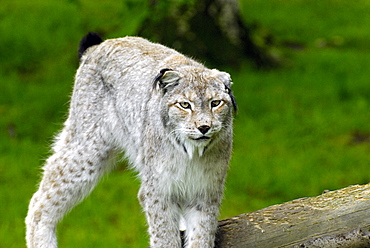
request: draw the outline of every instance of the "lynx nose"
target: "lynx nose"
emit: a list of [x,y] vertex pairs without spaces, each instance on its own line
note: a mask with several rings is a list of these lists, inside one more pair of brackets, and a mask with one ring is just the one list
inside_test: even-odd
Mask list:
[[210,128],[210,126],[206,125],[202,125],[198,127],[198,129],[202,134],[206,134]]

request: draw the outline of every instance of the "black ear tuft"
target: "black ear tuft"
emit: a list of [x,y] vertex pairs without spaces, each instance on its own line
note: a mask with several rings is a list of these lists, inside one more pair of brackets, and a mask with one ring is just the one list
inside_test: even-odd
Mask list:
[[100,43],[104,41],[102,39],[97,33],[93,32],[89,32],[88,34],[81,39],[79,46],[78,52],[79,60],[87,49],[92,46],[100,44]]
[[230,87],[230,86],[225,85],[226,90],[229,95],[231,99],[231,101],[233,106],[234,114],[236,114],[238,109],[235,97],[234,96]]

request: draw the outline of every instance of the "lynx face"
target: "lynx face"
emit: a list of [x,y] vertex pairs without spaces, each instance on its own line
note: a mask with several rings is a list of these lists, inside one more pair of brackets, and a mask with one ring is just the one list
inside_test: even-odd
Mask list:
[[215,70],[203,69],[200,71],[192,74],[166,69],[161,71],[162,75],[157,76],[158,87],[162,88],[163,96],[161,108],[161,115],[163,124],[170,134],[170,138],[174,140],[188,155],[191,160],[196,152],[201,157],[206,149],[215,142],[230,123],[232,113],[236,108],[235,100],[230,90],[231,82],[229,74]]

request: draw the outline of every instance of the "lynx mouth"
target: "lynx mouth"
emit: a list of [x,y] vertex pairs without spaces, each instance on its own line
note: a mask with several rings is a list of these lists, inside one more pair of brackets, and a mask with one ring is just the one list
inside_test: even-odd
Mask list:
[[207,140],[211,138],[206,136],[202,136],[193,140]]

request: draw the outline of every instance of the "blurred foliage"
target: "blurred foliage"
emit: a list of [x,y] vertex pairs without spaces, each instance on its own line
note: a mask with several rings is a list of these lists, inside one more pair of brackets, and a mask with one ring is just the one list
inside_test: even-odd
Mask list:
[[[0,31],[2,34],[0,54],[0,61],[1,71],[9,72],[30,73],[37,69],[44,60],[48,57],[55,57],[67,48],[68,42],[71,41],[78,30],[78,26],[80,21],[78,17],[78,10],[75,6],[59,1],[16,1],[2,1],[2,10],[0,16]],[[70,19],[65,17],[70,15]]]
[[143,20],[148,15],[147,1],[89,1],[85,0],[67,1],[49,0],[51,1],[37,0],[33,1],[13,0],[11,1],[3,1],[0,16],[0,31],[2,34],[0,54],[0,65],[3,71],[8,72],[31,73],[38,69],[43,70],[43,63],[49,66],[48,59],[53,59],[57,56],[72,56],[71,49],[76,50],[76,45],[81,37],[89,31],[95,31],[108,36],[112,35],[114,37],[130,34],[134,34]]
[[[362,184],[370,181],[370,176],[367,172],[370,165],[370,92],[369,47],[370,3],[365,0],[333,0],[321,1],[299,0],[284,1],[242,0],[240,4],[243,22],[250,30],[250,35],[254,43],[284,59],[283,67],[267,71],[255,70],[250,61],[240,54],[236,55],[243,61],[239,68],[226,64],[219,68],[231,72],[234,83],[234,90],[239,106],[239,112],[235,119],[234,151],[221,218],[232,216],[296,198],[320,194],[325,189],[332,190],[354,184]],[[165,16],[189,15],[196,1],[168,1],[127,0],[123,1],[51,0],[24,1],[20,0],[2,0],[0,12],[0,116],[0,247],[24,247],[24,220],[29,200],[34,192],[40,175],[40,167],[48,154],[53,135],[60,129],[68,110],[68,100],[72,87],[74,74],[78,66],[77,49],[79,39],[89,31],[95,31],[107,38],[138,34],[148,22],[153,24]],[[60,247],[147,247],[147,240],[145,220],[136,197],[139,183],[123,164],[101,182],[91,196],[71,212],[59,226]],[[168,30],[167,35],[176,35],[180,30]],[[162,32],[159,27],[149,38],[156,40],[155,32]],[[219,38],[215,35],[208,43],[213,44]]]
[[249,59],[258,68],[265,69],[278,66],[282,63],[282,57],[273,43],[269,42],[268,37],[258,35],[258,40],[256,34],[254,25],[247,26],[243,23],[237,0],[226,1],[218,0],[190,1],[182,1],[165,0],[154,2],[150,11],[155,17],[149,16],[144,22],[139,31],[139,35],[174,48],[211,66],[215,67],[224,66],[229,66],[238,67],[244,59]]

